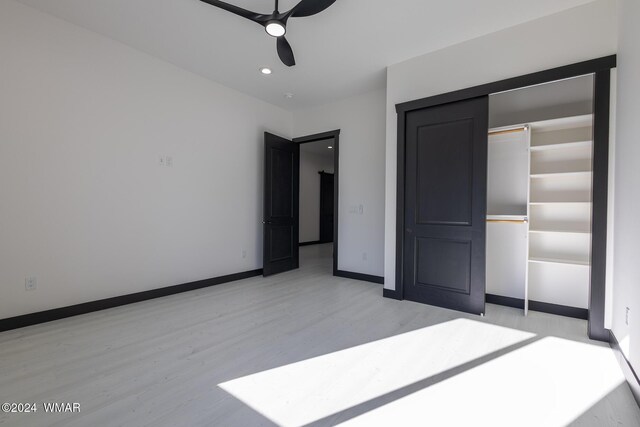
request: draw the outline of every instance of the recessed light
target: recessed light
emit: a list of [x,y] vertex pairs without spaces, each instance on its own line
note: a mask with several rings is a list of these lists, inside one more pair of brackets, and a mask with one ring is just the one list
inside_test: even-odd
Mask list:
[[292,99],[294,96],[294,94],[292,93],[286,93],[285,92],[284,97],[288,99]]
[[333,149],[333,146],[328,146],[328,149]]
[[272,70],[271,69],[267,67],[262,67],[264,68],[260,68],[260,72],[265,75],[268,75],[272,74]]

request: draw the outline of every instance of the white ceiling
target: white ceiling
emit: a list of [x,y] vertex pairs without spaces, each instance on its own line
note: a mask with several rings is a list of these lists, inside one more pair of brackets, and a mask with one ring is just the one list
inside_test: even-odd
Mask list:
[[[444,47],[586,3],[590,0],[340,0],[321,14],[305,18],[293,18],[289,21],[287,38],[293,47],[298,65],[289,69],[280,63],[275,50],[275,41],[257,24],[195,0],[18,0],[24,3],[119,41],[212,80],[290,110],[326,103],[384,86],[386,66]],[[234,4],[257,12],[268,13],[273,9],[273,0],[229,0]],[[280,10],[287,10],[296,4],[297,0],[281,0]],[[274,69],[272,76],[263,76],[257,70],[264,65]],[[295,94],[293,100],[283,97],[288,91]]]
[[308,153],[330,157],[333,157],[334,153],[333,149],[329,149],[328,147],[333,146],[334,139],[330,137],[330,139],[301,144],[300,147],[301,152]]

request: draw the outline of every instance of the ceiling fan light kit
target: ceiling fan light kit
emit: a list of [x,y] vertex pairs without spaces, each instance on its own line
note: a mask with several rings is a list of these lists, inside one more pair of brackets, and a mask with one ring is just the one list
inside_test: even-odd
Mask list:
[[286,28],[284,25],[277,21],[270,21],[265,27],[266,32],[271,36],[274,37],[280,37],[285,35],[286,33]]
[[269,15],[252,12],[234,5],[218,0],[200,0],[203,2],[235,14],[250,20],[263,26],[268,35],[276,38],[276,44],[278,56],[284,64],[290,67],[295,66],[295,59],[292,48],[285,37],[286,31],[286,25],[289,18],[294,17],[308,17],[319,13],[323,11],[333,4],[337,0],[303,0],[290,10],[284,13],[280,13],[278,9],[278,0],[275,0],[275,10]]

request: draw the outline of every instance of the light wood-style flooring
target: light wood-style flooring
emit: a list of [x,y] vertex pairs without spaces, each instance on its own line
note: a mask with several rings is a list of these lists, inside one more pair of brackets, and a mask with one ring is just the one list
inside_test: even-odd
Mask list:
[[[255,278],[16,330],[0,333],[0,402],[37,402],[40,406],[36,414],[0,414],[0,426],[299,426],[303,425],[420,426],[633,426],[640,425],[640,413],[609,347],[586,339],[586,322],[534,312],[525,318],[519,310],[489,304],[484,318],[414,303],[383,299],[381,285],[331,277],[331,245],[301,247],[301,270],[266,278]],[[80,402],[81,413],[52,414],[42,411],[42,402]]]

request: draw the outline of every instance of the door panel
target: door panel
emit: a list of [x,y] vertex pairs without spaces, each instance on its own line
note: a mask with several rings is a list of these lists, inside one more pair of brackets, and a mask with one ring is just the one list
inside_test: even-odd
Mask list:
[[421,224],[433,224],[466,225],[471,224],[472,176],[473,141],[471,137],[473,129],[473,120],[466,119],[449,123],[421,126],[418,130],[416,163],[418,210],[417,222]]
[[292,189],[294,161],[294,153],[289,150],[290,146],[283,149],[272,147],[270,154],[271,160],[270,164],[271,174],[271,204],[269,213],[272,219],[279,218],[292,218],[294,211]]
[[471,245],[469,241],[459,240],[424,238],[416,238],[416,285],[426,287],[438,287],[446,290],[468,294],[470,290],[470,275]]
[[483,97],[410,112],[406,114],[405,195],[405,223],[403,281],[404,297],[410,300],[478,314],[484,313],[485,287],[485,236],[487,164],[488,98]]
[[266,276],[298,268],[298,241],[299,225],[298,218],[299,202],[299,145],[287,140],[265,132],[265,169],[264,192],[264,222],[263,267],[263,274]]
[[269,262],[275,262],[293,258],[292,246],[293,248],[293,238],[292,227],[288,226],[271,225],[269,228],[270,236],[270,253]]

